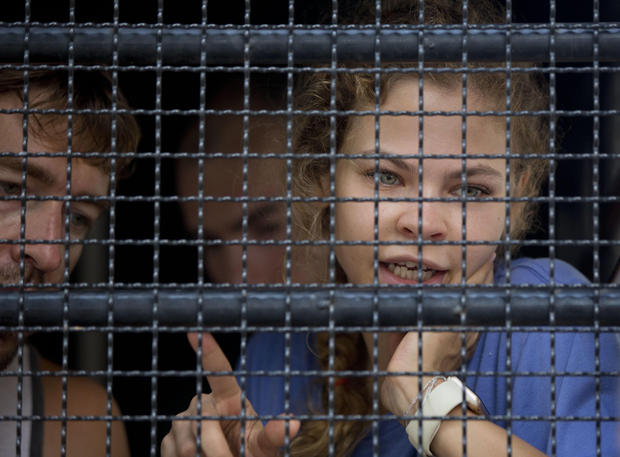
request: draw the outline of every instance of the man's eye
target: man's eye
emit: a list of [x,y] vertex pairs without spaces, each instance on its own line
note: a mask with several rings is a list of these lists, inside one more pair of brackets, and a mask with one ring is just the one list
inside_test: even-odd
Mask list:
[[91,218],[78,212],[71,212],[70,218],[70,222],[73,229],[84,235],[89,231],[91,227],[93,222]]
[[[286,228],[286,222],[277,218],[268,217],[264,219],[256,221],[250,221],[248,225],[248,238],[254,240],[266,240],[281,239],[284,235]],[[241,237],[241,232],[238,236]]]
[[265,223],[252,227],[252,231],[255,233],[258,238],[274,238],[273,235],[279,233],[284,228],[281,224],[277,223]]
[[16,196],[21,194],[22,190],[22,183],[6,182],[0,182],[0,193],[5,196]]

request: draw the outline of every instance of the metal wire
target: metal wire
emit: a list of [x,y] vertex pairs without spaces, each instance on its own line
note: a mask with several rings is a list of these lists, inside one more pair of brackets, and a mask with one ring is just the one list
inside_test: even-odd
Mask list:
[[[469,417],[464,388],[457,415],[440,419],[460,421],[462,454],[468,455],[476,443],[468,434],[470,423],[487,418],[504,427],[507,455],[513,455],[522,424],[549,429],[545,453],[562,456],[567,423],[593,427],[593,455],[608,457],[610,423],[618,427],[620,418],[606,402],[610,383],[620,376],[618,362],[605,359],[620,331],[620,286],[605,269],[620,257],[620,242],[605,222],[619,212],[620,194],[605,182],[619,179],[605,168],[619,158],[613,146],[605,142],[605,122],[620,116],[620,106],[604,99],[620,63],[620,23],[602,19],[600,1],[594,0],[591,21],[560,22],[556,0],[550,0],[546,23],[517,23],[514,3],[507,0],[504,23],[479,25],[470,20],[475,1],[461,0],[461,24],[425,25],[427,1],[420,1],[416,25],[383,23],[386,5],[374,0],[367,24],[347,24],[348,2],[329,0],[320,25],[298,20],[307,3],[287,0],[282,24],[262,24],[253,19],[265,6],[244,0],[237,23],[212,20],[207,0],[200,1],[200,16],[183,23],[169,23],[163,0],[157,0],[153,24],[123,20],[120,0],[112,0],[112,21],[78,22],[75,0],[69,2],[67,22],[32,21],[30,0],[24,0],[24,21],[0,21],[0,72],[16,70],[24,74],[20,105],[0,108],[0,120],[22,116],[20,150],[0,150],[0,182],[5,159],[20,159],[19,192],[0,195],[0,208],[19,205],[18,234],[0,232],[0,248],[17,252],[18,279],[2,279],[0,294],[0,335],[17,334],[16,368],[0,370],[0,380],[16,378],[16,410],[0,409],[0,422],[15,424],[10,450],[20,456],[37,423],[59,422],[59,455],[71,454],[73,423],[104,422],[103,453],[113,456],[119,439],[113,431],[119,420],[126,428],[134,455],[160,455],[161,426],[193,419],[198,432],[191,437],[196,449],[212,445],[203,432],[224,419],[239,426],[233,453],[252,456],[255,401],[260,420],[276,419],[271,400],[285,415],[282,455],[298,455],[298,442],[289,434],[301,419],[304,428],[322,421],[327,424],[321,455],[343,455],[342,423],[367,425],[354,444],[367,455],[380,456],[392,445],[387,431],[395,419],[419,423],[417,443],[422,443],[427,393],[423,377],[455,376],[477,387],[491,379],[505,387],[493,392],[503,403],[486,418]],[[229,375],[240,385],[237,410],[214,413],[207,402],[199,402],[181,418],[178,400],[210,393],[203,381]],[[477,159],[503,160],[503,196],[469,196],[468,166]],[[32,72],[66,70],[67,100],[62,107],[37,106],[29,81]],[[453,284],[423,284],[426,252],[435,248],[459,250],[460,278]],[[394,333],[417,334],[416,365],[394,372],[383,362],[385,336]],[[62,194],[49,195],[33,190],[28,172],[30,160],[65,160]],[[385,247],[415,251],[415,280],[399,285],[381,283]],[[82,108],[75,75],[103,72],[111,76],[110,107]],[[417,410],[386,413],[382,383],[397,376],[415,377]],[[108,160],[106,196],[75,195],[75,177],[83,159]],[[551,132],[543,153],[514,151],[515,123],[533,117],[544,118]],[[83,203],[102,205],[108,232],[98,238],[76,239],[71,232],[74,209]],[[29,334],[61,335],[58,370],[33,366],[25,359]],[[75,378],[103,379],[104,407],[92,414],[74,414],[71,385]],[[427,367],[426,334],[456,334],[458,363],[446,370]],[[88,245],[105,249],[106,276],[90,282],[70,278],[77,252]],[[364,196],[344,193],[339,180],[339,164],[351,160],[369,160],[371,191]],[[542,195],[519,196],[517,160],[543,159],[549,166]],[[31,210],[55,203],[63,207],[61,233],[48,239],[30,239]],[[548,105],[536,111],[521,107],[513,95],[520,78],[531,74],[548,82]],[[428,236],[422,224],[437,206],[458,205],[459,230],[454,239]],[[384,195],[381,178],[385,161],[412,163],[412,195]],[[385,209],[410,203],[418,223],[407,239],[392,240],[384,235]],[[75,341],[91,331],[106,336],[99,369],[87,369],[72,362]],[[470,365],[469,337],[473,333],[501,335],[495,354],[497,364],[490,370]],[[330,127],[322,151],[296,151],[296,122],[309,117]],[[493,240],[475,240],[473,205],[501,207],[503,233]],[[318,194],[298,196],[295,173],[300,159],[323,159],[326,167]],[[63,252],[61,279],[31,277],[31,249],[45,247]],[[67,121],[62,147],[33,152],[39,119],[58,115]],[[435,175],[428,169],[444,158],[459,162],[458,190],[449,195],[427,195]],[[326,76],[325,109],[299,107],[295,82],[307,75]],[[372,277],[361,285],[343,280],[342,252],[372,251]],[[230,370],[208,368],[204,331],[232,337],[224,352],[240,354]],[[502,124],[501,151],[471,151],[472,119]],[[93,151],[84,150],[80,120],[84,115],[109,119],[109,146]],[[521,265],[513,247],[544,253],[546,276],[534,284],[514,282]],[[563,408],[562,383],[569,378],[593,386],[591,410],[573,413]],[[480,249],[501,250],[495,264],[502,275],[481,285],[471,280],[471,259]],[[27,409],[32,389],[26,382],[60,382],[59,410]],[[524,240],[512,237],[516,211],[526,202],[541,205],[541,228]],[[429,138],[435,121],[459,119],[459,150],[437,151]],[[414,78],[417,93],[405,111],[385,107],[392,88],[385,77]],[[412,118],[417,132],[408,151],[386,150],[388,123]],[[370,118],[373,142],[370,152],[343,151],[343,131]],[[360,226],[372,206],[368,238],[349,239],[340,232],[339,211],[360,207]],[[504,82],[499,106],[476,104],[475,77],[497,74]],[[281,279],[255,280],[256,251],[280,247]],[[369,77],[372,98],[341,108],[342,77]],[[303,204],[321,206],[322,238],[299,234],[294,212]],[[431,110],[436,81],[452,75],[458,83],[458,104],[448,110]],[[558,137],[566,120],[587,121],[588,149],[562,147]],[[144,131],[141,151],[122,152],[120,132],[125,115],[138,117]],[[270,218],[253,208],[269,203],[282,212],[283,233],[254,234],[254,220]],[[563,361],[565,337],[593,337],[592,354],[576,351],[576,358],[591,357],[576,369]],[[540,378],[549,411],[521,409],[522,384]],[[590,281],[563,282],[563,255],[571,249],[585,251],[582,269]],[[547,339],[540,351],[544,369],[522,369],[521,337]],[[562,77],[591,77],[585,103],[566,104]],[[302,247],[325,253],[325,282],[297,277],[300,261],[307,261],[304,274],[317,277],[312,255],[296,257]],[[367,381],[368,404],[360,411],[341,407],[343,388],[353,390]],[[196,173],[177,179],[195,182],[195,190],[183,195],[169,170],[183,161],[192,162]],[[196,354],[180,347],[166,347],[166,337],[199,332]],[[584,183],[575,193],[563,192],[562,167],[587,170],[579,174]],[[238,275],[219,282],[216,270],[227,268],[222,252],[235,252]],[[282,162],[283,175],[270,182],[254,166]],[[133,157],[137,173],[123,184],[116,164]],[[182,232],[179,214],[191,206],[196,222],[191,234]],[[212,183],[229,176],[240,192],[213,192]],[[276,124],[284,127],[266,153],[254,144],[261,135],[273,140]],[[210,222],[234,214],[236,219],[220,233],[211,233]],[[581,230],[561,226],[562,210],[577,215]],[[178,143],[196,128],[195,146],[178,151]],[[211,173],[217,161],[237,164],[240,170]],[[269,103],[269,78],[280,94],[280,103]],[[254,189],[258,180],[282,189],[271,193]],[[169,381],[189,381],[189,391],[178,393]],[[209,127],[240,122],[235,134]],[[369,351],[364,366],[353,365],[359,350]],[[355,342],[365,348],[343,348],[343,337]],[[251,396],[259,383],[267,400]],[[406,452],[422,454],[423,444],[412,445]],[[136,395],[135,402],[122,400],[119,414],[115,400]],[[124,107],[121,85],[134,106]],[[136,349],[118,346],[135,337]],[[147,339],[147,350],[138,351],[140,337]],[[134,355],[127,370],[119,360]],[[275,267],[265,260],[257,273]],[[149,399],[138,405],[139,388]],[[260,337],[274,346],[256,346]],[[267,365],[256,365],[257,353]],[[341,369],[343,356],[352,363]]]

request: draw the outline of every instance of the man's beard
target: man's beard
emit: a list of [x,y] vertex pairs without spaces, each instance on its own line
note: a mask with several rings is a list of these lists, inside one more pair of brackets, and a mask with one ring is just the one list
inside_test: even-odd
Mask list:
[[[13,264],[6,266],[0,266],[0,284],[7,286],[18,287],[20,282],[21,275],[20,272],[20,268],[18,264]],[[42,272],[35,268],[30,263],[26,262],[24,266],[23,282],[27,285],[30,284],[35,284],[43,282],[43,276]]]

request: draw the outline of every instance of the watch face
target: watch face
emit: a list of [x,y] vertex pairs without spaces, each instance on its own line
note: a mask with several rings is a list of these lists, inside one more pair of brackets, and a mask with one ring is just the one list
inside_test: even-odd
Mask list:
[[463,390],[464,388],[465,399],[468,409],[478,415],[488,415],[488,411],[480,398],[457,377],[451,376],[447,380],[456,384]]
[[487,415],[486,409],[483,404],[479,397],[475,394],[467,387],[465,393],[465,397],[467,404],[468,408],[478,415]]

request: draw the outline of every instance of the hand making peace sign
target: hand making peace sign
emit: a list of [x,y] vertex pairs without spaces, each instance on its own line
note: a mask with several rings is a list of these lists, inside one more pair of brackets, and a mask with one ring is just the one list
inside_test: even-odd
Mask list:
[[[206,376],[213,393],[194,397],[187,410],[179,414],[177,418],[197,415],[197,404],[201,400],[201,416],[207,417],[222,416],[235,416],[241,414],[241,390],[234,376]],[[203,419],[201,423],[200,433],[201,443],[200,455],[207,457],[230,457],[239,455],[241,442],[241,423],[239,419]],[[244,440],[246,448],[245,454],[249,457],[276,457],[285,441],[286,425],[284,420],[271,420],[264,425],[259,419],[251,420],[246,419]],[[163,457],[176,457],[195,456],[197,452],[196,446],[197,420],[175,419],[170,431],[162,441],[161,452]],[[204,370],[212,372],[231,372],[231,365],[211,334],[205,332],[202,337],[202,365]],[[289,437],[293,438],[298,432],[300,425],[299,420],[289,420]],[[258,416],[250,402],[245,399],[245,417]],[[195,352],[198,346],[198,334],[192,333],[187,337]]]

